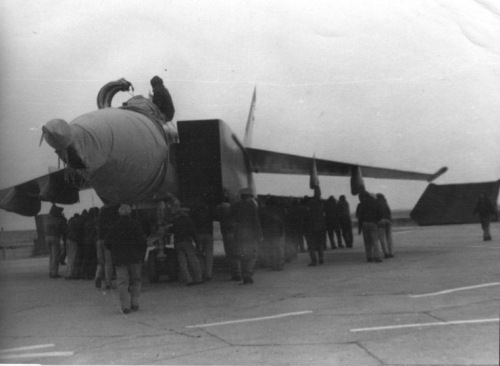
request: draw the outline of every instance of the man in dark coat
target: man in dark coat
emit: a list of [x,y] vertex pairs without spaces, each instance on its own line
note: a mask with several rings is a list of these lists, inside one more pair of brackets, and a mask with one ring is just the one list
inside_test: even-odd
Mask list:
[[175,110],[170,93],[164,85],[162,80],[159,76],[154,76],[151,80],[151,85],[153,88],[153,102],[160,110],[164,116],[166,122],[172,121],[174,114],[175,114]]
[[358,219],[358,224],[361,230],[362,230],[367,262],[372,262],[379,263],[383,261],[380,258],[380,243],[378,223],[382,218],[382,212],[378,203],[375,197],[371,196],[368,192],[364,191],[359,194],[360,203],[357,208],[356,215]]
[[307,243],[311,261],[307,266],[315,266],[323,264],[324,258],[323,248],[326,242],[326,229],[324,211],[323,205],[321,201],[321,194],[319,186],[315,187],[315,195],[311,198],[309,197],[304,201],[307,209],[304,222],[305,222],[305,230],[307,239]]
[[486,196],[483,192],[481,192],[476,206],[473,215],[479,214],[481,225],[483,232],[483,240],[488,241],[492,240],[490,232],[490,224],[491,220],[495,217],[496,211],[493,204]]
[[106,288],[109,289],[112,287],[112,281],[114,277],[114,268],[110,251],[104,246],[105,238],[110,228],[119,218],[118,210],[120,205],[118,204],[109,204],[101,207],[97,220],[97,231],[98,236],[97,245],[97,267],[95,281],[96,288],[100,288],[102,280],[104,280],[106,284]]
[[142,264],[147,248],[147,242],[140,222],[130,217],[131,211],[131,207],[127,205],[121,205],[118,211],[120,217],[110,228],[105,238],[105,246],[110,250],[113,262],[116,267],[117,286],[119,292],[122,311],[124,314],[128,314],[139,309],[139,299],[142,281],[141,276]]

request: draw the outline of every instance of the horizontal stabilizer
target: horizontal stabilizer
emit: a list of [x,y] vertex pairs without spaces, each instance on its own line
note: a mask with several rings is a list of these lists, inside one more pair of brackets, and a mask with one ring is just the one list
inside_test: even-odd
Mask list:
[[478,200],[481,193],[491,201],[495,207],[498,199],[500,186],[500,180],[489,182],[467,183],[451,184],[443,185],[429,184],[424,192],[411,212],[410,217],[421,226],[438,225],[451,225],[477,223],[480,221],[479,214],[475,211]]

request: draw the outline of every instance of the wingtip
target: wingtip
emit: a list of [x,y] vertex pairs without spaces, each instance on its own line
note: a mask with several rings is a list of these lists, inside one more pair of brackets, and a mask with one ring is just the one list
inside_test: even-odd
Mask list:
[[447,167],[442,167],[435,173],[429,177],[428,182],[431,182],[438,178],[440,176],[444,174],[448,169]]

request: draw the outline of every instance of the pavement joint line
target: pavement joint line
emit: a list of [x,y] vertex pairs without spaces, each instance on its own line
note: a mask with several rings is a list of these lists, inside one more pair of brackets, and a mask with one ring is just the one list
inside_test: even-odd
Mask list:
[[468,290],[486,287],[496,286],[500,286],[500,282],[492,282],[494,283],[489,283],[485,284],[470,286],[457,288],[445,290],[437,292],[424,294],[414,295],[408,295],[412,298],[416,298],[429,296],[433,296],[451,293],[455,292]]
[[420,327],[433,326],[457,325],[466,324],[475,324],[484,323],[499,322],[499,318],[492,318],[488,319],[482,319],[470,320],[442,322],[424,323],[420,323],[400,325],[386,326],[366,328],[358,328],[349,330],[352,332],[375,331],[380,330],[386,330],[399,329]]
[[251,322],[265,320],[280,318],[291,316],[310,314],[314,312],[312,311],[303,311],[301,312],[296,312],[279,314],[271,316],[262,317],[254,318],[250,318],[228,321],[220,322],[195,325],[187,326],[187,328],[201,328],[222,325],[234,324],[238,323]]
[[0,355],[0,359],[11,359],[30,358],[51,357],[60,357],[71,356],[75,353],[73,352],[67,351],[69,352],[52,352],[34,353],[16,354]]
[[5,349],[0,350],[0,354],[7,353],[15,352],[26,351],[43,348],[53,347],[56,345],[52,344],[44,344],[40,345],[36,345],[30,346],[20,347]]

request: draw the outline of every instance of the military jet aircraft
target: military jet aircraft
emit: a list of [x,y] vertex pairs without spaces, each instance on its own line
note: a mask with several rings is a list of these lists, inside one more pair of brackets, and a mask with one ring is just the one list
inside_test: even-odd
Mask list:
[[325,160],[251,148],[251,132],[253,124],[253,107],[255,103],[255,91],[250,110],[245,137],[243,143],[235,136],[227,124],[221,120],[178,121],[176,127],[173,123],[162,121],[160,111],[149,99],[142,96],[135,96],[117,108],[110,106],[114,95],[120,91],[127,91],[134,87],[125,78],[107,84],[99,91],[97,99],[98,109],[78,117],[69,123],[60,119],[51,120],[44,125],[42,137],[55,151],[64,164],[65,168],[0,191],[0,209],[26,216],[34,216],[39,213],[42,201],[64,204],[78,203],[80,190],[92,187],[104,203],[125,203],[139,206],[176,196],[182,202],[193,202],[202,198],[214,206],[226,196],[235,200],[241,188],[250,187],[255,191],[252,173],[268,173],[309,175],[314,160],[319,175],[351,177],[351,192],[356,195],[364,186],[363,177],[376,178],[432,181],[448,169],[443,167],[435,173],[423,173],[390,169]]

